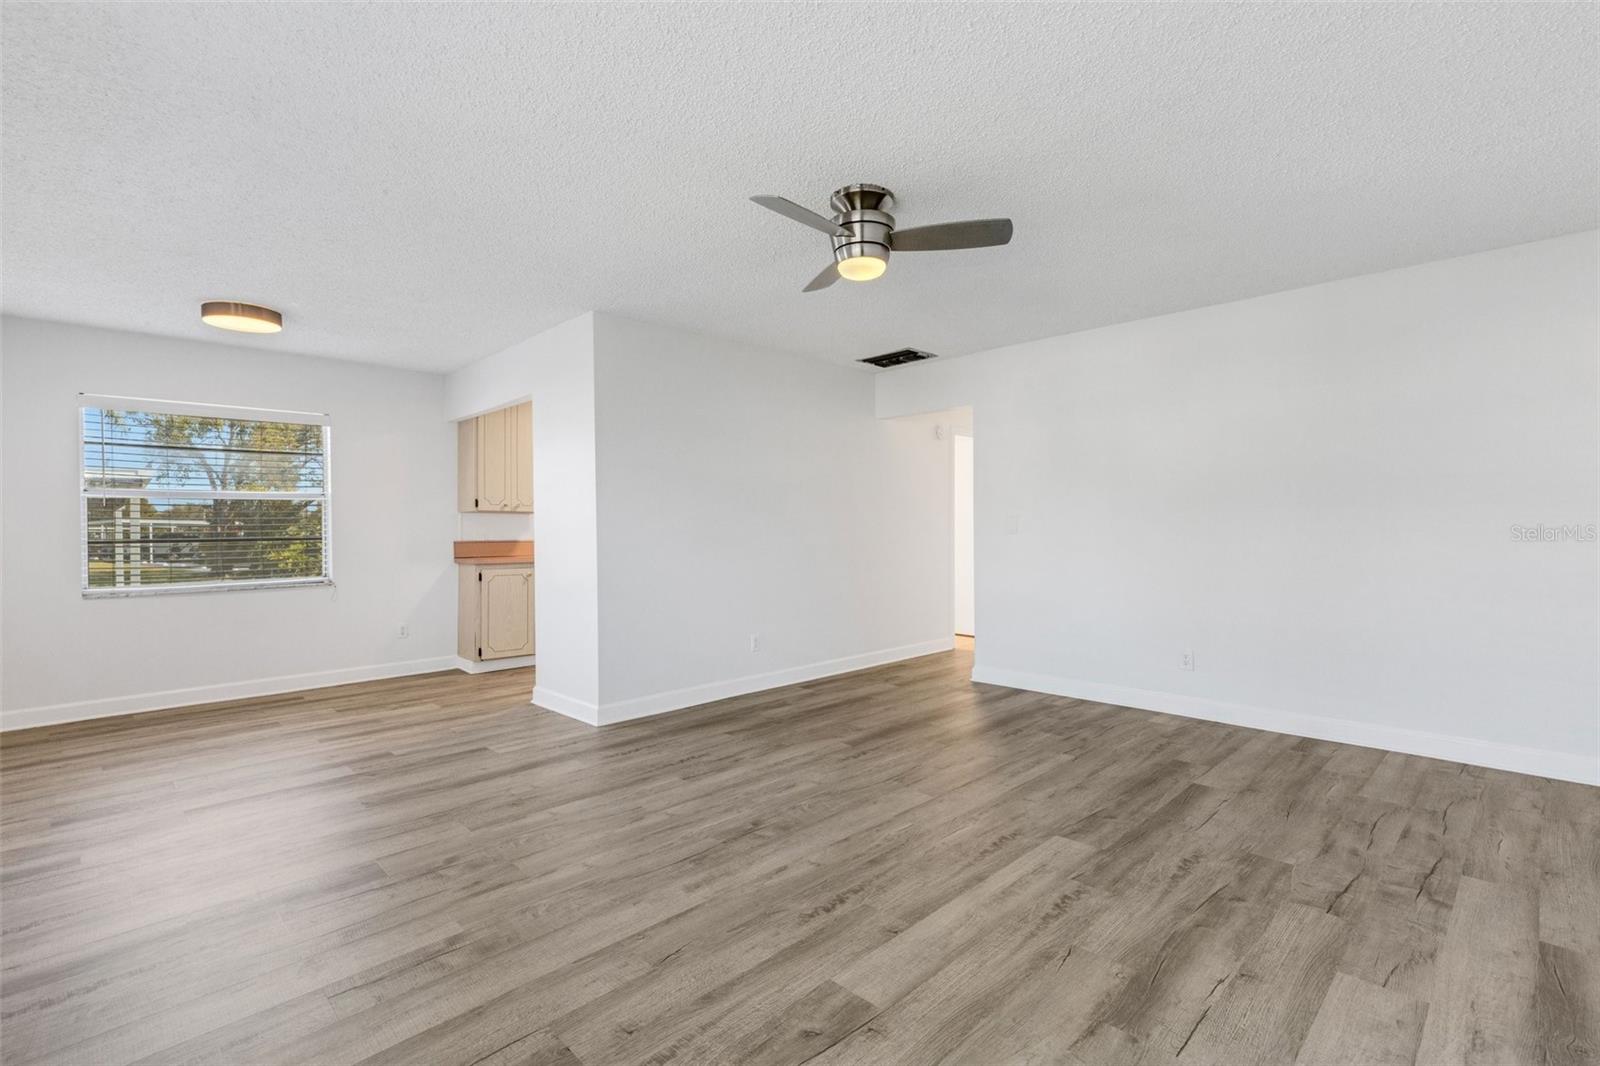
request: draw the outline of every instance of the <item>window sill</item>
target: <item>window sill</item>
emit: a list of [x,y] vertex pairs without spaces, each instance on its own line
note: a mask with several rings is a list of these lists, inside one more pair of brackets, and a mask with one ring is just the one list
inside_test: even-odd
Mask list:
[[81,598],[86,599],[104,599],[167,595],[202,594],[233,591],[294,588],[333,587],[334,581],[330,578],[313,578],[309,579],[296,579],[199,583],[184,585],[121,586],[86,589],[81,589]]

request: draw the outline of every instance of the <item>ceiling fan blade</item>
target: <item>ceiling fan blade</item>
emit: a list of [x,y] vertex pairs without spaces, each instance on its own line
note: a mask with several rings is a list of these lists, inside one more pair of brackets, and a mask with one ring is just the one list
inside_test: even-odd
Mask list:
[[785,198],[777,196],[762,195],[750,197],[753,202],[791,219],[833,236],[847,236],[847,231],[829,219]]
[[951,250],[996,246],[1008,244],[1013,234],[1013,224],[1009,218],[971,220],[923,226],[894,231],[891,237],[891,246],[894,251],[918,251]]
[[823,270],[804,287],[802,291],[807,292],[817,291],[832,285],[839,277],[836,263],[830,262]]

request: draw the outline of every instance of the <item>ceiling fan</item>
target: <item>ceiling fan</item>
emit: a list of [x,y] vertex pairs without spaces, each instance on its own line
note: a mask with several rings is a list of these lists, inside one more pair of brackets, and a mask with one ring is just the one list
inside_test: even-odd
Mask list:
[[750,197],[755,203],[825,233],[832,237],[834,260],[802,289],[808,293],[831,286],[840,276],[853,281],[869,281],[880,277],[886,270],[891,252],[952,250],[1006,245],[1013,235],[1011,219],[999,218],[969,220],[895,230],[895,217],[887,212],[894,199],[892,192],[883,186],[860,183],[843,186],[832,194],[831,203],[835,213],[830,219],[782,197],[769,195]]

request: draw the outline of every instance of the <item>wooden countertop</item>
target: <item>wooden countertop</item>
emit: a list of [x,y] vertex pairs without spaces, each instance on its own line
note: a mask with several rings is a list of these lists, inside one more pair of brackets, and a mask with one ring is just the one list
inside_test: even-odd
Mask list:
[[454,541],[454,561],[459,564],[489,565],[494,564],[532,564],[534,544],[531,540],[519,541]]

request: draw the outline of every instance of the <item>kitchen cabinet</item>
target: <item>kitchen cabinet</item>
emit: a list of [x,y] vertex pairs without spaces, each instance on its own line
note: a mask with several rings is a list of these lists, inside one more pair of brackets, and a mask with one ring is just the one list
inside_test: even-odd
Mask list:
[[458,655],[470,662],[483,662],[535,655],[535,642],[533,566],[528,564],[460,564],[459,569],[458,625]]
[[533,509],[532,466],[533,462],[532,403],[523,403],[458,422],[458,511],[465,512],[531,513]]
[[508,497],[511,505],[508,510],[521,513],[531,513],[533,509],[533,432],[531,403],[524,403],[508,409],[511,425],[509,441],[510,453],[508,465],[509,470]]

